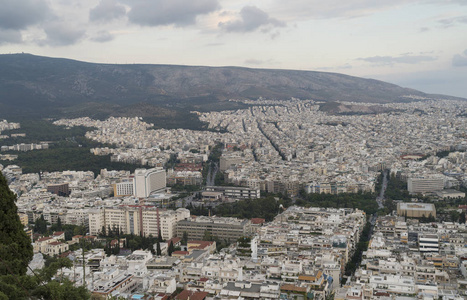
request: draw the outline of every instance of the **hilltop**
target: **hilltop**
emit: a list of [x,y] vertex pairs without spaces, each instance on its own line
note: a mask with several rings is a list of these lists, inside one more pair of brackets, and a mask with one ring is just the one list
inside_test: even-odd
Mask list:
[[[82,62],[68,59],[43,57],[25,54],[0,55],[0,117],[16,116],[88,116],[102,118],[110,115],[123,116],[142,115],[169,119],[186,118],[189,110],[208,110],[231,109],[244,107],[241,103],[229,102],[228,99],[256,99],[260,97],[271,99],[286,99],[295,98],[325,101],[346,101],[376,103],[408,101],[407,95],[430,98],[436,96],[372,79],[367,79],[334,73],[307,71],[263,69],[255,69],[236,67],[218,67],[138,64],[102,64]],[[455,97],[442,96],[442,97],[456,99]]]

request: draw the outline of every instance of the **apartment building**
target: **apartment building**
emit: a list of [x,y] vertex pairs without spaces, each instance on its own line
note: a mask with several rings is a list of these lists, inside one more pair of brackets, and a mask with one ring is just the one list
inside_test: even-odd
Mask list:
[[119,228],[125,234],[140,234],[144,236],[158,236],[160,230],[163,239],[170,239],[175,236],[177,232],[176,228],[179,221],[190,217],[190,213],[188,209],[180,208],[175,211],[169,210],[163,210],[153,206],[133,205],[123,205],[118,207],[104,208],[90,210],[89,215],[89,230],[91,235],[96,235],[109,228]]
[[132,180],[127,180],[120,182],[114,184],[114,197],[119,197],[130,196],[134,195],[134,184],[133,179],[134,181],[133,177]]

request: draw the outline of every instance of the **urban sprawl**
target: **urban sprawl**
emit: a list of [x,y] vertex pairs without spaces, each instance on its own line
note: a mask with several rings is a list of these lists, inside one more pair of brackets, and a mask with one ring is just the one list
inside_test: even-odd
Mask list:
[[[421,202],[422,197],[442,202],[448,199],[465,199],[467,160],[467,103],[455,101],[415,99],[415,102],[378,105],[381,113],[366,113],[365,104],[357,104],[363,110],[332,114],[321,111],[319,103],[294,99],[285,101],[260,100],[243,102],[250,108],[238,110],[203,113],[195,112],[207,126],[206,131],[154,129],[140,118],[110,118],[103,121],[86,118],[56,120],[53,124],[69,128],[75,126],[94,127],[85,134],[88,139],[113,146],[90,149],[94,155],[110,155],[112,161],[141,165],[134,172],[104,169],[98,174],[88,171],[43,172],[24,174],[20,166],[15,165],[16,151],[34,151],[48,148],[48,143],[1,146],[0,159],[12,162],[0,167],[12,191],[18,196],[17,205],[20,218],[32,240],[35,254],[30,268],[42,268],[45,256],[66,256],[73,261],[73,268],[62,268],[56,276],[68,277],[76,286],[83,285],[96,296],[132,299],[465,299],[467,295],[467,230],[465,223],[465,206],[460,205],[455,209],[464,214],[463,222],[439,220],[434,203]],[[213,206],[248,199],[259,199],[263,194],[286,195],[294,199],[304,194],[376,193],[380,175],[386,171],[407,185],[412,201],[398,201],[396,207],[386,215],[380,214],[368,215],[362,210],[350,208],[280,207],[272,221],[259,218],[241,219],[211,215],[195,216],[185,207]],[[85,228],[85,232],[71,236],[56,230],[50,236],[34,234],[31,225],[42,218],[50,225],[75,225]],[[159,238],[151,249],[130,251],[123,234]],[[0,141],[9,141],[8,130],[21,129],[21,124],[0,120]],[[89,242],[97,246],[111,231],[115,238],[105,247],[95,247],[86,251],[78,245]],[[180,197],[172,186],[199,186],[193,195]],[[210,162],[215,149],[221,151],[218,162]],[[222,186],[215,179],[217,173],[222,174]],[[225,248],[218,248],[219,241],[225,242]]]

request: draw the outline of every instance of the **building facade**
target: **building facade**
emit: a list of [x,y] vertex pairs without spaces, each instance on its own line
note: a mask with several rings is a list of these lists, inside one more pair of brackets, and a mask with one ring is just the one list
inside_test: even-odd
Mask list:
[[166,186],[166,173],[164,169],[158,169],[152,168],[154,169],[136,169],[134,177],[134,185],[133,189],[134,191],[134,195],[139,198],[145,198],[149,196],[153,192],[164,189]]
[[220,186],[209,186],[204,189],[208,192],[219,192],[223,193],[224,197],[228,198],[239,199],[255,199],[260,198],[260,189],[257,189],[245,187]]
[[177,225],[177,236],[183,236],[184,232],[187,232],[189,240],[203,240],[207,232],[212,236],[232,242],[238,240],[238,238],[251,235],[251,220],[243,220],[234,218],[214,217],[198,217],[193,220],[187,220],[189,219],[179,221]]
[[422,177],[418,178],[408,178],[407,182],[408,186],[408,190],[410,194],[424,193],[438,191],[444,189],[444,180],[445,179],[436,177],[432,178],[427,178]]
[[176,228],[179,221],[190,218],[190,213],[188,209],[180,208],[175,211],[169,210],[163,210],[153,206],[131,205],[124,205],[117,207],[105,208],[90,210],[89,215],[89,230],[90,234],[95,235],[101,233],[105,230],[113,230],[117,228],[125,234],[140,234],[144,236],[151,236],[157,237],[160,231],[163,239],[170,239],[175,236],[177,232]]

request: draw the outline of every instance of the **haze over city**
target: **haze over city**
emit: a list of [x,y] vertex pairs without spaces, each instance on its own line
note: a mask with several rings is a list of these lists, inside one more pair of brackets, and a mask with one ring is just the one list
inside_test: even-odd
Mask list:
[[240,0],[146,1],[119,1],[113,0],[91,1],[44,1],[21,0],[17,1],[0,1],[0,53],[13,53],[24,52],[40,55],[71,58],[91,62],[129,64],[136,63],[229,66],[327,71],[378,79],[427,92],[467,97],[467,89],[464,82],[467,77],[467,42],[464,37],[467,21],[467,6],[465,1],[416,1],[412,0],[378,1],[353,0],[349,1],[280,1],[274,0],[257,2]]

